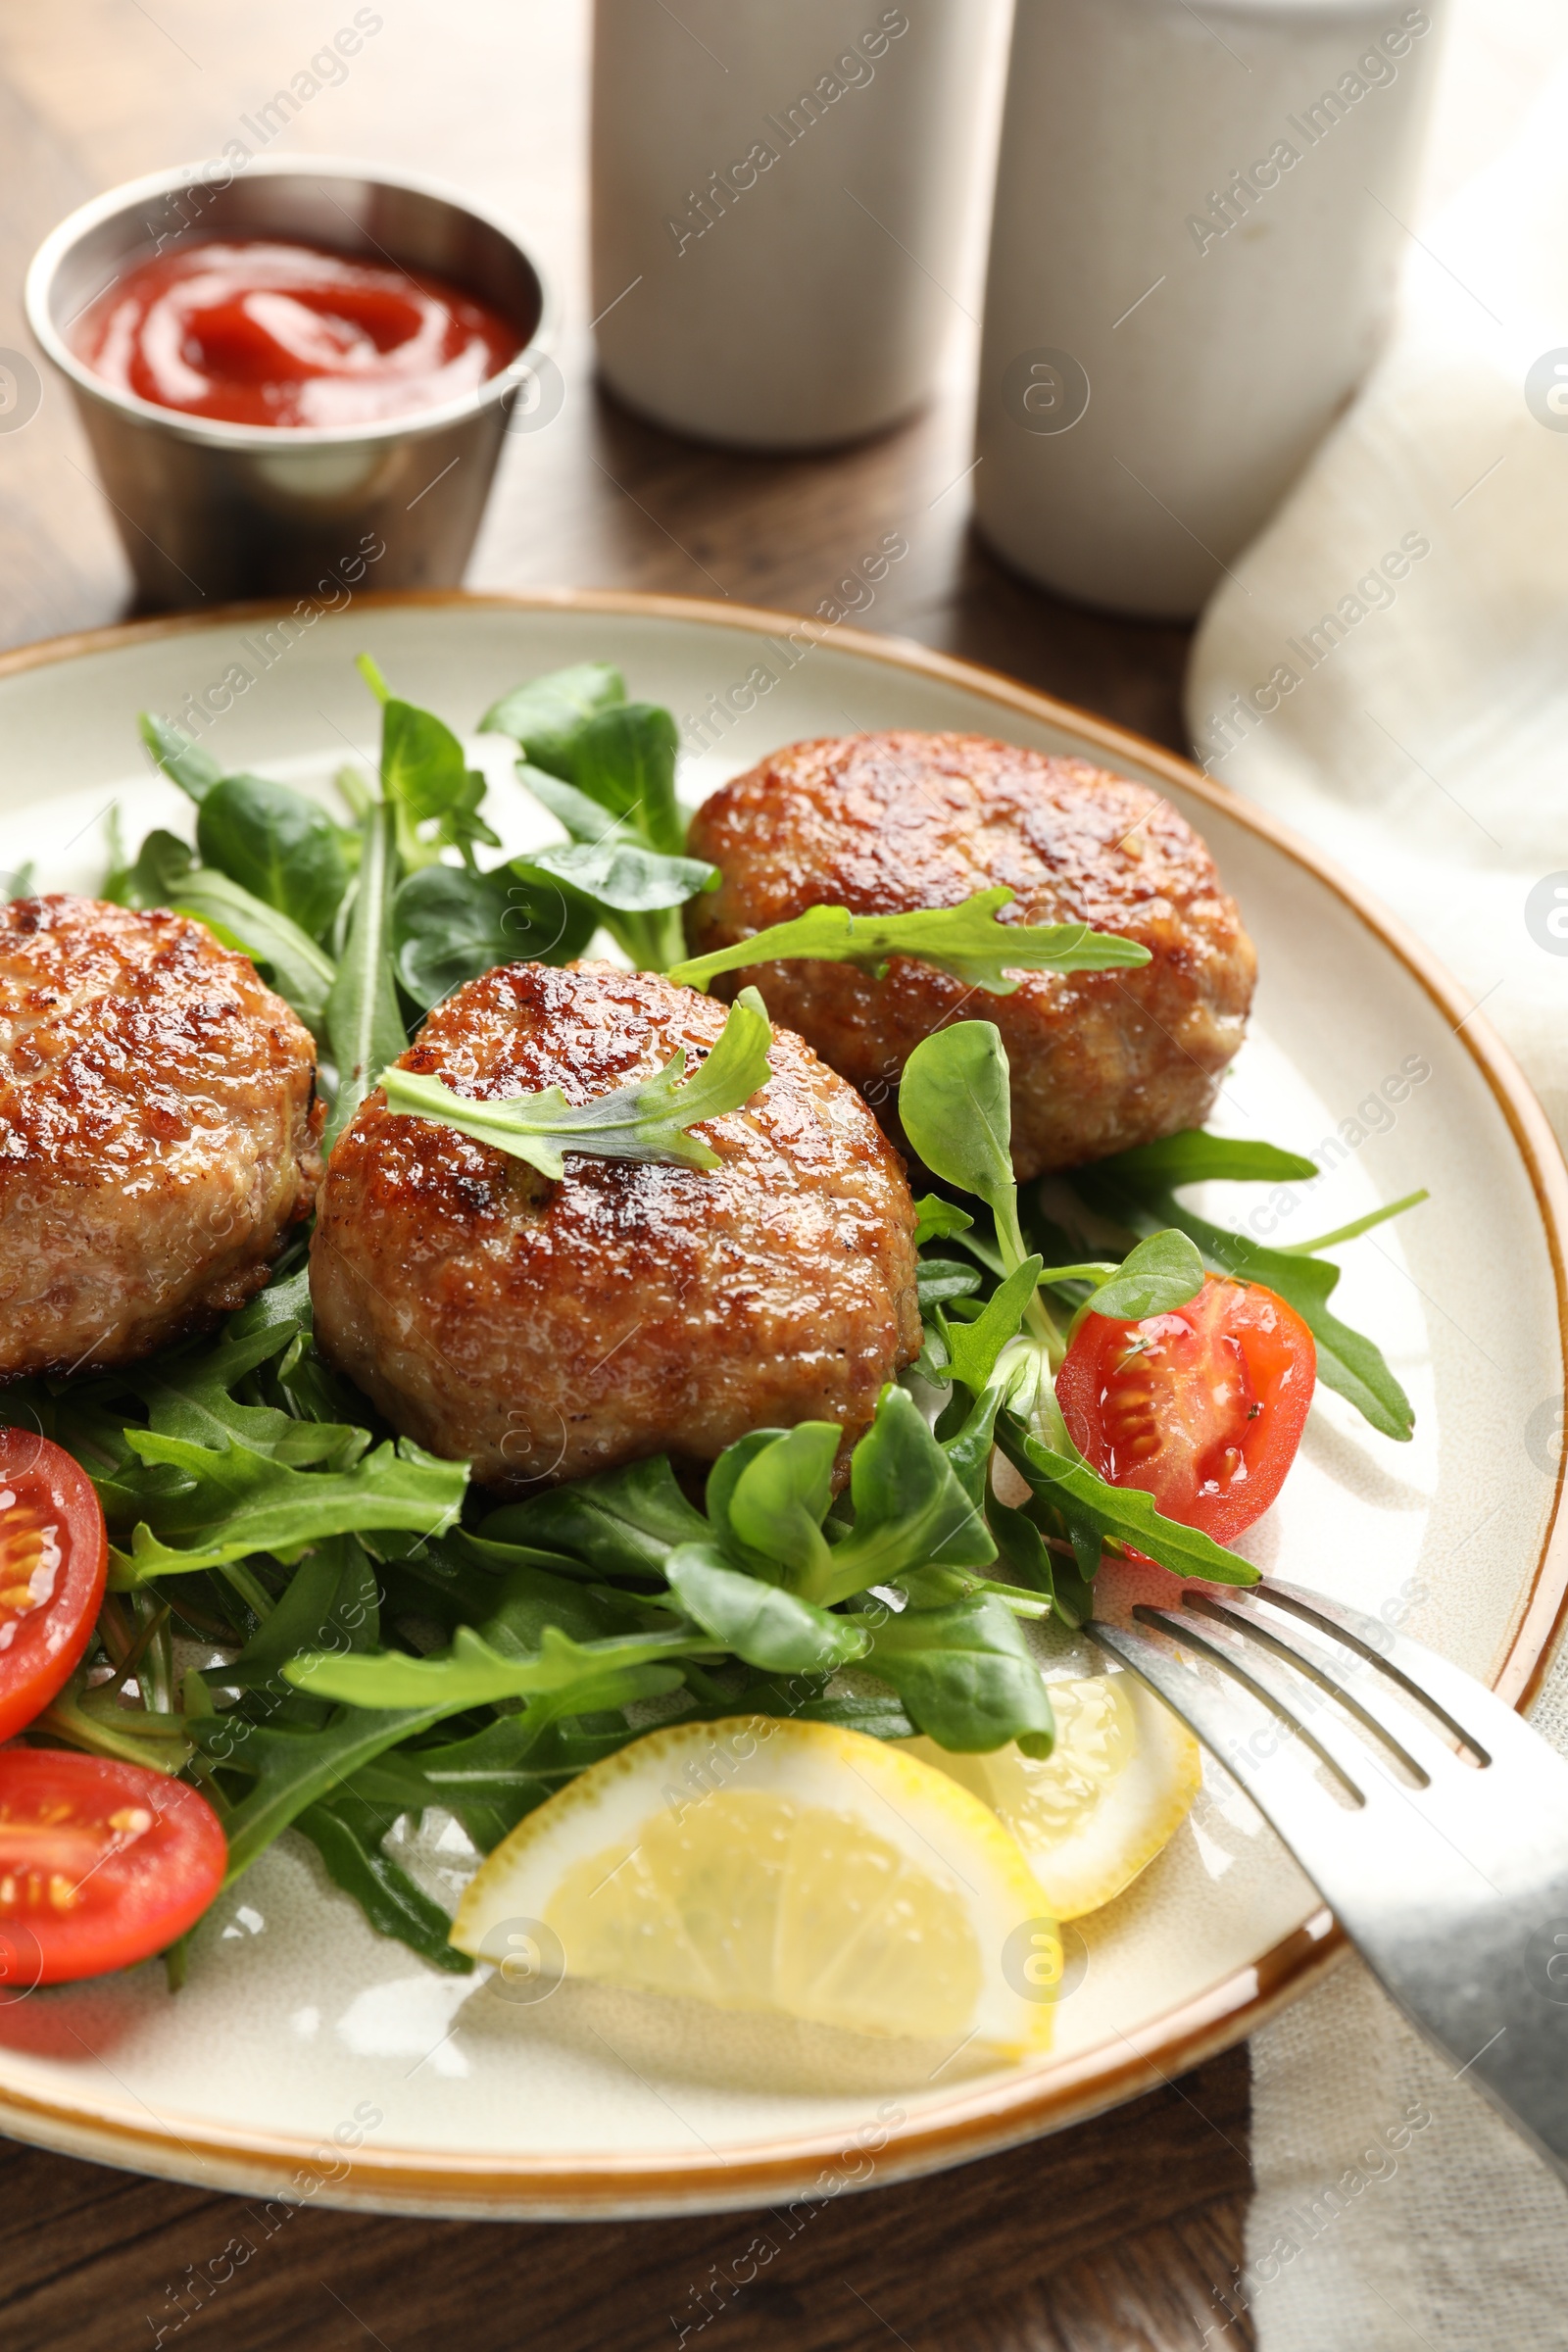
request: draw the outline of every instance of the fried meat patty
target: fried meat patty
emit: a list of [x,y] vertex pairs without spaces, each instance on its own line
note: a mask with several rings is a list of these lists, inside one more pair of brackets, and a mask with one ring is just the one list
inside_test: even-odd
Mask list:
[[307,1030],[242,956],[223,950],[202,924],[167,911],[141,913],[88,899],[55,894],[0,906],[0,1377],[126,1363],[238,1306],[262,1287],[286,1227],[309,1212],[320,1171],[315,1047]]
[[[825,1418],[855,1437],[869,1423],[880,1388],[919,1348],[911,1201],[901,1162],[858,1097],[788,1030],[774,1030],[770,1083],[744,1107],[694,1130],[722,1159],[718,1170],[567,1156],[561,1182],[440,1122],[390,1112],[379,1090],[364,1102],[332,1153],[311,1252],[317,1342],[397,1428],[440,1455],[472,1458],[476,1479],[498,1489],[571,1478],[663,1451],[706,1462],[751,1430]],[[497,968],[466,984],[430,1015],[400,1066],[436,1076],[465,1096],[490,1101],[558,1085],[575,1104],[656,1072],[680,1045],[702,1059],[723,1028],[724,1007],[656,976],[590,962],[562,968],[525,962]]]
[[1255,953],[1203,843],[1169,804],[1145,786],[1075,759],[1055,758],[975,736],[902,731],[794,744],[718,789],[695,814],[690,852],[719,867],[720,887],[689,902],[685,915],[693,954],[710,953],[824,903],[868,915],[954,905],[1002,883],[1017,894],[1002,922],[1084,921],[1148,947],[1148,966],[1096,973],[1024,973],[1013,995],[980,993],[923,961],[895,956],[884,979],[849,964],[807,960],[773,962],[727,974],[715,986],[725,997],[756,984],[771,1011],[866,1096],[896,1135],[897,1081],[912,1049],[943,1022],[983,1017],[998,1025],[1011,1062],[1013,1157],[1019,1180],[1078,1164],[1203,1123],[1224,1069],[1241,1046],[1255,976]]

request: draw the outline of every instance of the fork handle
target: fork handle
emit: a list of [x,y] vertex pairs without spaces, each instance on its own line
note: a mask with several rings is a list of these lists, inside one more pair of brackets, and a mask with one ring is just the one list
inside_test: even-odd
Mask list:
[[1212,1689],[1164,1644],[1136,1630],[1095,1622],[1086,1631],[1152,1690],[1212,1752],[1267,1820],[1330,1907],[1344,1932],[1410,2023],[1451,2063],[1455,2079],[1471,2080],[1546,2162],[1568,2180],[1568,1765],[1535,1734],[1531,1788],[1541,1834],[1531,1844],[1535,1862],[1498,1886],[1502,1821],[1492,1846],[1474,1828],[1488,1808],[1478,1805],[1458,1833],[1358,1748],[1355,1767],[1402,1798],[1391,1836],[1386,1802],[1351,1811],[1327,1796],[1298,1740],[1283,1740],[1260,1757],[1246,1738],[1252,1722],[1231,1691]]

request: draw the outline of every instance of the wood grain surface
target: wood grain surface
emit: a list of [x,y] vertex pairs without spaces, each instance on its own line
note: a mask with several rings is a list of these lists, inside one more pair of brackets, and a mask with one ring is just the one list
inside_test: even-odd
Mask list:
[[[1219,2299],[1240,2259],[1248,2173],[1248,2068],[1240,2050],[1100,2121],[941,2179],[844,2197],[794,2226],[769,2214],[618,2226],[517,2227],[413,2222],[304,2209],[271,2229],[242,2202],[0,2143],[0,2337],[9,2352],[96,2352],[178,2342],[182,2352],[322,2352],[377,2344],[386,2352],[565,2352],[701,2342],[704,2352],[855,2352],[893,2341],[931,2352],[1185,2352],[1252,2340]],[[595,391],[584,273],[586,0],[393,0],[344,82],[318,92],[274,142],[275,150],[363,155],[451,178],[515,220],[562,297],[564,407],[546,430],[512,436],[469,578],[472,586],[603,585],[724,597],[805,613],[853,603],[856,620],[996,667],[1179,748],[1184,631],[1091,615],[1035,593],[992,562],[967,528],[974,314],[983,220],[976,214],[940,395],[924,415],[878,440],[823,457],[773,460],[713,453],[650,428]],[[67,210],[121,178],[220,151],[246,114],[290,80],[351,11],[328,0],[275,0],[263,12],[210,0],[15,0],[0,16],[0,344],[28,354],[20,284],[31,248]],[[0,645],[20,644],[122,616],[129,578],[67,395],[47,376],[36,416],[0,438]],[[853,569],[889,530],[909,546],[873,593]]]

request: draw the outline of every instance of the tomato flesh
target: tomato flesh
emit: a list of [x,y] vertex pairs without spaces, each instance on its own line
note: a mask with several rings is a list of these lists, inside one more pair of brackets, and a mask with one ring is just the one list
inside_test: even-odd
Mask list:
[[1149,1493],[1161,1512],[1225,1544],[1251,1526],[1275,1498],[1296,1452],[1315,1384],[1315,1348],[1310,1331],[1286,1301],[1264,1287],[1210,1276],[1196,1297],[1175,1310],[1134,1323],[1086,1314],[1055,1382],[1066,1429],[1093,1468],[1108,1482]]
[[87,1646],[104,1593],[108,1555],[104,1515],[91,1481],[71,1456],[49,1441],[24,1429],[0,1428],[0,1741],[31,1722],[66,1683]]
[[0,1997],[16,1997],[35,1984],[76,1981],[129,1965],[164,1950],[200,1918],[223,1881],[227,1844],[217,1815],[197,1789],[146,1767],[75,1752],[16,1747],[0,1751]]

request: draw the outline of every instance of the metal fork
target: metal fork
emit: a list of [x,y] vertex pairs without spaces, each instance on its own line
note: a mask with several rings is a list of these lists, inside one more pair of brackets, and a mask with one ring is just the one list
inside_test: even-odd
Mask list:
[[[1409,2020],[1564,2177],[1568,2177],[1568,1763],[1482,1683],[1380,1621],[1290,1585],[1267,1582],[1221,1600],[1189,1588],[1178,1611],[1135,1605],[1132,1619],[1167,1638],[1095,1621],[1086,1630],[1168,1704],[1233,1775],[1321,1892],[1349,1938]],[[1289,1731],[1269,1736],[1254,1700]],[[1178,1653],[1183,1650],[1220,1671],[1228,1683]],[[1395,1689],[1425,1711],[1422,1717],[1392,1696]]]

